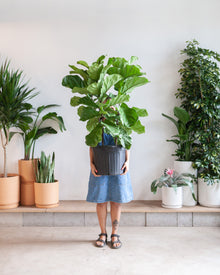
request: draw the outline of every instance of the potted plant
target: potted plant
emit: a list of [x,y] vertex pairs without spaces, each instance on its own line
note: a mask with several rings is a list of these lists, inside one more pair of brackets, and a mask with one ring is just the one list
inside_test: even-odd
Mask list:
[[36,173],[36,179],[34,183],[35,203],[36,207],[41,208],[48,208],[57,207],[59,204],[59,182],[54,178],[55,160],[55,155],[53,151],[52,158],[50,155],[47,157],[44,152],[41,152],[41,157],[37,160]]
[[19,179],[19,175],[15,174],[8,174],[7,170],[7,147],[9,143],[11,131],[12,127],[16,127],[23,124],[32,122],[31,113],[31,105],[26,102],[36,94],[32,93],[34,89],[29,89],[27,83],[22,83],[23,72],[19,70],[15,71],[9,69],[10,62],[6,61],[2,66],[1,64],[0,73],[0,131],[1,143],[3,148],[4,154],[4,171],[3,175],[0,175],[0,209],[5,209],[16,208],[19,204],[19,197],[20,190]]
[[[73,93],[77,93],[82,96],[72,96],[70,104],[74,107],[78,106],[78,114],[81,121],[87,121],[86,129],[90,132],[86,137],[86,144],[93,148],[95,165],[100,175],[115,175],[121,173],[121,168],[125,160],[125,149],[130,149],[132,142],[131,133],[134,131],[140,134],[145,132],[145,128],[141,123],[139,118],[147,116],[147,110],[134,107],[130,107],[126,104],[130,99],[130,93],[137,87],[148,83],[147,78],[143,77],[143,73],[140,66],[133,63],[138,59],[136,57],[132,57],[128,60],[118,57],[109,58],[106,64],[104,64],[105,56],[103,55],[89,66],[86,61],[78,61],[77,63],[85,68],[81,69],[73,65],[68,66],[72,69],[69,74],[63,78],[62,85],[71,89]],[[103,137],[104,133],[109,134],[114,138],[115,146],[105,146]],[[119,165],[115,165],[117,162]]]
[[[179,134],[172,136],[173,139],[166,141],[175,143],[177,145],[177,149],[175,150],[175,154],[171,155],[176,156],[176,160],[174,162],[174,170],[178,173],[188,173],[192,174],[197,178],[197,170],[192,166],[193,164],[192,160],[193,156],[194,140],[194,136],[192,134],[192,129],[189,128],[190,117],[189,113],[184,109],[179,107],[174,107],[173,111],[174,115],[177,119],[171,117],[162,113],[162,115],[170,120],[176,127]],[[191,191],[188,186],[183,186],[183,206],[191,206],[196,205],[197,202],[193,199]],[[194,192],[197,199],[197,185],[195,180],[193,186]]]
[[[21,135],[23,139],[24,149],[24,159],[19,160],[19,172],[21,183],[21,205],[27,206],[31,206],[35,204],[34,197],[34,187],[35,175],[34,170],[36,165],[37,159],[34,158],[35,145],[37,140],[42,136],[49,134],[56,134],[57,130],[55,126],[59,127],[60,131],[66,130],[62,117],[58,116],[56,112],[49,112],[41,116],[43,112],[47,110],[59,106],[55,104],[51,104],[49,105],[43,105],[37,108],[33,115],[34,119],[32,122],[28,123],[19,124],[18,127],[21,130],[18,132],[12,132],[12,135],[17,134],[17,133]],[[47,126],[52,120],[56,123],[53,127],[51,124]]]
[[[194,193],[193,186],[192,182],[195,177],[191,174],[185,173],[179,174],[175,171],[171,169],[165,169],[163,175],[159,178],[153,181],[151,185],[151,192],[155,193],[157,192],[157,188],[162,188],[162,207],[169,208],[181,208],[182,206],[182,187],[185,186],[189,186],[191,190],[193,198],[196,202],[196,198]],[[191,180],[188,179],[191,178]]]
[[220,165],[220,144],[219,140],[220,134],[220,107],[219,109],[220,95],[219,91],[220,85],[220,72],[218,64],[220,60],[220,55],[216,52],[199,47],[199,43],[195,40],[191,42],[187,42],[187,46],[182,52],[182,54],[186,55],[186,59],[182,62],[180,71],[181,79],[181,86],[176,94],[177,98],[180,98],[182,102],[181,105],[191,116],[190,125],[193,134],[195,138],[195,153],[194,158],[195,166],[198,170],[198,200],[201,205],[208,206],[220,206]]

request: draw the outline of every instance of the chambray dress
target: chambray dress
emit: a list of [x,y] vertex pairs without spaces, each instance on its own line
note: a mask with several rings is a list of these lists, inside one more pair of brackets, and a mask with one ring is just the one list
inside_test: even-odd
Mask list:
[[[90,202],[98,203],[102,203],[110,201],[118,203],[125,203],[129,202],[134,199],[133,198],[133,194],[129,172],[128,172],[124,175],[103,175],[99,177],[95,177],[90,171],[90,175],[88,187],[87,201]],[[107,145],[115,145],[114,140],[112,136],[107,134],[104,134],[104,144]]]

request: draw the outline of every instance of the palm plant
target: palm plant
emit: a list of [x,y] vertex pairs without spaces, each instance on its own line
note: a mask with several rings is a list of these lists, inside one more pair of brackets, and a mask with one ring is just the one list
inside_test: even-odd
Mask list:
[[11,135],[17,134],[17,133],[21,135],[23,139],[24,145],[24,158],[25,160],[29,160],[30,158],[34,158],[35,145],[37,140],[42,136],[48,134],[56,134],[57,130],[52,126],[47,126],[47,123],[51,120],[55,121],[57,125],[58,124],[60,131],[66,130],[63,120],[62,116],[58,116],[56,112],[49,112],[44,115],[41,117],[42,113],[46,110],[55,107],[60,106],[55,104],[52,104],[48,105],[43,105],[37,108],[36,112],[34,114],[35,116],[34,121],[32,121],[24,123],[18,125],[18,128],[22,131],[20,132],[12,132]]
[[11,129],[13,127],[17,127],[20,125],[25,125],[33,121],[31,117],[32,111],[32,105],[26,102],[37,94],[32,92],[35,90],[28,87],[28,83],[23,83],[23,78],[22,80],[23,72],[19,70],[14,71],[9,69],[10,62],[6,60],[0,67],[0,131],[1,141],[4,153],[4,177],[7,177],[7,146],[9,142]]

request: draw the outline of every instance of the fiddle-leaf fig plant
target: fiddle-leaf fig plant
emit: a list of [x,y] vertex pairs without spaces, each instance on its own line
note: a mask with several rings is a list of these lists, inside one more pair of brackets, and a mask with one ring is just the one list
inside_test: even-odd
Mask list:
[[84,68],[81,69],[73,65],[68,66],[71,68],[70,74],[64,77],[62,81],[62,85],[71,89],[72,93],[81,95],[79,96],[73,96],[70,102],[71,106],[78,107],[78,114],[81,121],[87,121],[87,129],[89,133],[86,137],[86,143],[88,146],[95,147],[103,140],[103,132],[112,135],[115,140],[116,145],[120,145],[128,150],[131,146],[132,142],[131,133],[134,131],[140,134],[145,132],[145,127],[141,124],[140,117],[144,117],[148,115],[146,109],[142,109],[135,107],[130,107],[126,104],[130,99],[130,94],[134,89],[147,83],[148,83],[148,79],[143,76],[142,68],[134,63],[137,59],[136,57],[132,57],[128,60],[118,57],[111,57],[104,65],[105,56],[103,55],[90,65],[84,61],[79,61],[76,63]]
[[1,141],[4,153],[4,177],[7,177],[7,145],[9,144],[12,127],[17,127],[20,125],[24,126],[28,123],[32,123],[33,120],[31,116],[32,112],[32,105],[27,102],[37,94],[32,92],[35,90],[28,87],[28,82],[24,83],[23,80],[23,71],[19,70],[14,71],[9,68],[10,62],[6,60],[0,67],[0,133]]

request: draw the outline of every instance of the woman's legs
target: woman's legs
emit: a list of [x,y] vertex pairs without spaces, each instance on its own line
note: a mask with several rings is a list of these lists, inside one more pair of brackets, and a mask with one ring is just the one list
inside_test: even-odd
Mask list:
[[[101,233],[106,233],[106,227],[107,211],[107,202],[103,203],[97,203],[96,209],[98,218],[101,231]],[[106,239],[106,237],[104,236],[100,236],[100,240],[101,239],[105,241]],[[103,245],[103,243],[99,241],[97,241],[97,245]]]
[[[112,229],[112,234],[117,234],[119,225],[120,218],[121,212],[121,204],[119,203],[114,202],[110,202],[111,208],[111,213]],[[117,237],[112,237],[112,241],[117,241]],[[120,246],[120,243],[115,243],[114,245],[115,247]]]

